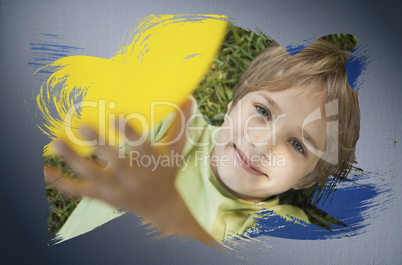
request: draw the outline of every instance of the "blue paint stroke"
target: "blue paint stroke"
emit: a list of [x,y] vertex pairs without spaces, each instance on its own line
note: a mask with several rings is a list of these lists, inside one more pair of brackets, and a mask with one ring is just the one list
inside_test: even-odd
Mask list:
[[61,58],[72,55],[75,55],[77,51],[84,50],[83,48],[75,47],[76,46],[60,45],[55,42],[59,39],[58,35],[54,34],[40,33],[42,40],[39,42],[30,42],[30,48],[34,57],[32,62],[28,62],[28,65],[32,66],[37,73],[48,74],[53,73],[47,69],[40,69],[45,66]]
[[287,46],[286,49],[291,56],[293,56],[300,52],[301,51],[307,46],[303,45],[300,45],[298,46]]
[[359,90],[359,86],[361,86],[361,81],[359,84],[358,80],[359,76],[361,78],[362,73],[364,73],[366,69],[369,62],[369,57],[363,54],[367,54],[367,50],[363,50],[362,46],[357,45],[355,49],[352,51],[351,56],[347,63],[346,67],[346,71],[348,76],[348,81],[350,85],[353,89],[357,91]]
[[183,60],[189,59],[196,56],[201,55],[203,54],[196,53],[191,55],[186,56]]
[[[338,184],[338,188],[330,194],[325,202],[322,200],[314,205],[319,209],[325,212],[342,223],[344,225],[339,225],[331,224],[327,227],[323,227],[313,224],[307,224],[302,221],[294,219],[294,222],[290,221],[286,221],[283,217],[277,215],[271,216],[272,212],[268,210],[260,213],[261,218],[257,219],[257,224],[253,227],[248,235],[250,237],[267,236],[271,236],[291,239],[308,240],[317,240],[355,236],[365,232],[365,228],[371,223],[368,218],[372,218],[387,208],[388,203],[394,199],[390,188],[385,185],[380,188],[370,185],[362,185],[358,183],[364,180],[374,178],[378,175],[373,173],[370,174],[357,174],[352,176]],[[381,194],[385,194],[385,198],[378,199]],[[320,192],[316,192],[315,197]]]
[[54,37],[58,37],[58,35],[57,34],[53,34],[41,33],[41,35],[45,36]]

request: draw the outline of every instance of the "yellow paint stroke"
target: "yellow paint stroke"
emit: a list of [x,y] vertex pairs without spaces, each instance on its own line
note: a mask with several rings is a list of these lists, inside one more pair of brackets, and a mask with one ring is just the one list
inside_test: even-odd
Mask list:
[[[79,152],[84,155],[88,155],[92,149],[83,146],[77,128],[82,124],[89,124],[97,128],[102,136],[113,141],[119,141],[109,131],[109,125],[118,114],[132,115],[129,124],[139,131],[145,130],[159,121],[174,109],[168,106],[161,106],[151,109],[151,102],[160,101],[167,101],[180,105],[193,91],[209,68],[221,45],[228,25],[227,17],[216,15],[152,15],[141,20],[133,35],[129,36],[130,41],[118,50],[112,58],[108,59],[86,56],[73,56],[62,58],[47,66],[54,71],[43,85],[37,99],[37,103],[45,119],[45,123],[40,127],[51,139],[60,138],[65,140]],[[44,155],[52,154],[51,145],[47,144],[44,149]],[[155,116],[151,122],[151,114]]]

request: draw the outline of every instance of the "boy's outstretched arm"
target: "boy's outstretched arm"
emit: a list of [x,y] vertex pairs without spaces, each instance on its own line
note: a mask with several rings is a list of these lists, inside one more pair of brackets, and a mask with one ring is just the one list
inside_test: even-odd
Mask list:
[[[119,158],[118,151],[108,145],[96,145],[95,150],[100,156],[109,162],[108,169],[103,169],[74,152],[67,144],[60,140],[55,140],[53,144],[59,155],[62,156],[80,178],[72,179],[65,176],[51,165],[44,168],[45,179],[48,183],[56,186],[63,192],[75,196],[86,196],[102,200],[117,208],[123,208],[129,211],[134,211],[139,216],[143,217],[145,222],[151,223],[165,235],[180,234],[188,236],[210,245],[216,246],[215,241],[212,236],[203,229],[194,218],[176,189],[174,183],[178,169],[178,165],[171,166],[145,167],[137,167],[135,163],[131,166],[127,159]],[[160,156],[168,154],[173,150],[176,154],[181,154],[186,140],[181,128],[185,126],[191,111],[191,100],[187,100],[182,109],[185,117],[177,114],[168,139],[179,139],[168,146],[153,146],[147,141],[140,145],[135,147],[135,151],[141,156],[155,156],[156,160]],[[96,131],[89,127],[81,127],[81,133],[88,140],[99,139]],[[141,136],[126,124],[125,133],[126,137],[133,142]]]

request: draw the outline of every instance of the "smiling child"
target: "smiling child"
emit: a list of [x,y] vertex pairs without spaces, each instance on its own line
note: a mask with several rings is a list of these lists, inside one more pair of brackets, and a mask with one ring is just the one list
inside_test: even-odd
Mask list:
[[[242,78],[230,104],[221,127],[212,126],[199,113],[197,104],[193,98],[184,103],[177,115],[170,114],[160,123],[147,132],[148,140],[127,148],[128,159],[119,158],[117,150],[107,145],[96,145],[97,154],[110,164],[104,169],[92,164],[77,154],[64,142],[57,140],[53,143],[59,153],[83,179],[77,180],[68,179],[52,167],[45,167],[45,177],[59,188],[69,194],[85,196],[58,234],[61,238],[68,239],[88,231],[122,214],[118,209],[133,211],[167,235],[172,234],[183,234],[207,243],[214,241],[220,242],[247,235],[256,222],[256,214],[267,209],[272,210],[272,214],[302,224],[309,222],[305,213],[297,207],[279,204],[278,195],[292,189],[305,189],[317,183],[324,184],[328,177],[336,173],[348,174],[355,159],[354,152],[359,135],[360,118],[357,94],[349,85],[345,69],[349,54],[322,40],[318,40],[297,54],[291,57],[284,48],[276,44],[271,45],[255,58]],[[120,129],[132,143],[142,137],[127,125],[124,129]],[[83,127],[81,131],[86,140],[100,139],[97,132],[89,127]],[[181,163],[161,163],[171,154],[170,162],[175,155],[181,157]]]

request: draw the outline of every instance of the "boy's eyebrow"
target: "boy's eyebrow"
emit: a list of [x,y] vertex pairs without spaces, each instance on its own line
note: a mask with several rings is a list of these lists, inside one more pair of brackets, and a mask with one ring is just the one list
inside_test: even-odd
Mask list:
[[299,126],[298,130],[300,135],[303,135],[303,138],[311,144],[314,149],[318,150],[317,147],[315,140],[310,135],[305,129],[303,134],[303,132],[301,128]]
[[265,94],[264,93],[260,93],[260,94],[270,105],[277,110],[279,111],[277,112],[281,112],[281,110],[278,104],[273,100]]

